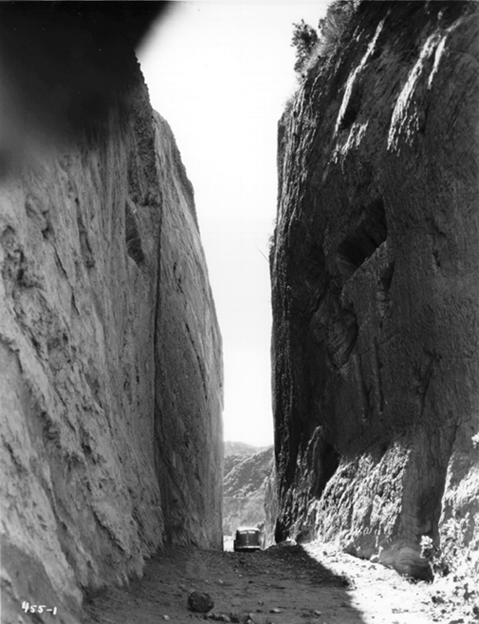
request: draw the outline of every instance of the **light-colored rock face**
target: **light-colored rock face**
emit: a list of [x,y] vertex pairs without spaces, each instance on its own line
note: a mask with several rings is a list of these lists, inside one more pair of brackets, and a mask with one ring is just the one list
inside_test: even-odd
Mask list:
[[479,432],[479,298],[478,127],[478,22],[475,3],[361,3],[353,32],[337,54],[309,75],[280,127],[280,195],[275,245],[272,253],[274,393],[280,511],[276,538],[318,536],[338,542],[364,558],[380,552],[380,559],[403,572],[426,576],[429,570],[419,556],[421,535],[444,538],[448,521],[463,523],[463,544],[477,553],[478,530],[474,518],[477,508],[479,450],[472,437]]
[[222,520],[221,516],[223,464],[222,422],[220,417],[222,410],[223,384],[221,358],[221,339],[209,285],[204,256],[199,235],[191,185],[188,180],[171,131],[165,121],[156,115],[157,149],[159,157],[160,182],[164,199],[163,221],[160,248],[160,284],[168,284],[166,288],[160,288],[155,334],[156,353],[155,394],[155,431],[157,454],[157,471],[161,489],[165,520],[165,534],[168,541],[175,543],[193,543],[202,547],[222,548]]
[[0,348],[2,599],[5,621],[17,621],[22,601],[61,608],[65,622],[74,620],[84,590],[124,581],[129,574],[141,574],[144,559],[169,540],[221,548],[222,431],[221,426],[222,381],[221,342],[194,210],[193,196],[170,129],[160,117],[153,118],[146,91],[138,74],[130,118],[116,119],[112,110],[110,130],[91,141],[49,151],[21,174],[4,180],[0,192]]

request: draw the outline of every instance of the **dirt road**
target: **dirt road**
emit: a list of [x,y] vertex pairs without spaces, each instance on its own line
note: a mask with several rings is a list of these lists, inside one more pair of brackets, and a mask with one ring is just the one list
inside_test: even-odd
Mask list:
[[430,587],[423,583],[413,584],[380,565],[362,561],[318,544],[311,544],[306,546],[280,545],[256,553],[243,553],[203,551],[182,547],[169,548],[148,562],[143,579],[132,581],[128,587],[108,590],[86,603],[84,624],[158,624],[162,621],[189,623],[204,619],[205,615],[189,611],[187,604],[188,594],[194,590],[210,593],[215,605],[208,615],[211,620],[261,624],[429,624],[435,622],[455,622],[444,612],[432,611]]

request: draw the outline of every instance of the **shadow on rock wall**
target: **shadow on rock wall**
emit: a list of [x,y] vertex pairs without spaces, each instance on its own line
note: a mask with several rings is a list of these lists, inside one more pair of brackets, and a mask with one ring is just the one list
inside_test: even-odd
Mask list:
[[449,520],[464,523],[463,555],[477,557],[477,446],[474,441],[479,429],[479,348],[476,340],[479,308],[475,284],[479,273],[477,193],[478,157],[478,33],[477,4],[467,2],[362,2],[332,55],[318,58],[307,74],[289,112],[281,119],[280,130],[278,221],[272,254],[274,393],[279,505],[278,538],[301,536],[335,540],[351,552],[366,558],[377,555],[382,562],[417,577],[428,577],[431,569],[419,555],[421,535],[444,543]]

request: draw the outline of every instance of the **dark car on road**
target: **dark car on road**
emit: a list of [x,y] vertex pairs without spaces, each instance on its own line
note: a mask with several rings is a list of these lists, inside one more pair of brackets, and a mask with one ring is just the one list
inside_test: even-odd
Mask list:
[[261,532],[259,528],[255,527],[239,527],[236,531],[234,542],[234,551],[253,551],[262,549],[261,536]]

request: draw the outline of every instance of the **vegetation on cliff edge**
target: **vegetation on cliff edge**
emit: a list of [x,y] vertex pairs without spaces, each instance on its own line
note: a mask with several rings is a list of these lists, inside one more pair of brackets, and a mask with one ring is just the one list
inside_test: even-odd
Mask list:
[[318,31],[302,20],[293,24],[294,29],[291,45],[296,48],[296,60],[294,69],[300,80],[305,78],[309,70],[319,57],[327,58],[333,54],[338,47],[344,32],[359,4],[359,0],[334,0],[328,7],[325,17],[319,20]]

